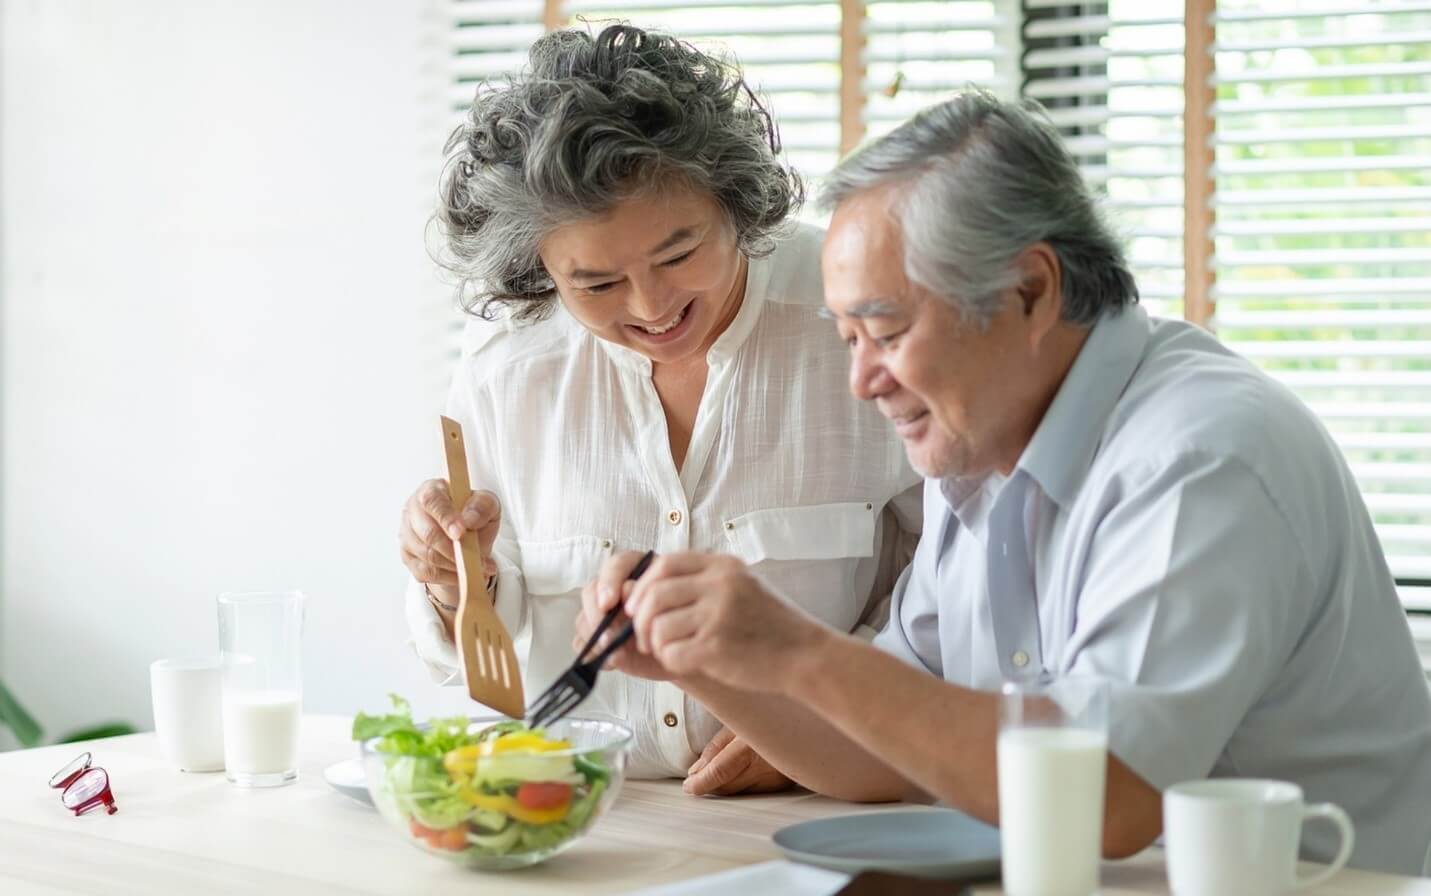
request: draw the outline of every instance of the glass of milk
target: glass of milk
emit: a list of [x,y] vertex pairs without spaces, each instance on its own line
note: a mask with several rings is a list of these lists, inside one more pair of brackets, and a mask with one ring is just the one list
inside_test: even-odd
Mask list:
[[1098,892],[1107,754],[1107,687],[1102,681],[1070,678],[1034,684],[1007,684],[1003,687],[997,750],[997,766],[1003,887],[1007,896],[1089,896]]
[[228,780],[241,787],[279,786],[297,780],[299,723],[301,712],[301,644],[304,597],[300,592],[225,593],[218,598],[219,633],[223,665],[222,698],[224,765]]

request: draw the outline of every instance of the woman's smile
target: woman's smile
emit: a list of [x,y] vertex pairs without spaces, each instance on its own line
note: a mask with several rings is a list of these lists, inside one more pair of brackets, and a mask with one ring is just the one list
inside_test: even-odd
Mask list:
[[654,326],[628,324],[626,328],[643,341],[655,344],[665,344],[676,340],[690,330],[689,323],[694,316],[691,312],[695,302],[693,298],[670,318]]

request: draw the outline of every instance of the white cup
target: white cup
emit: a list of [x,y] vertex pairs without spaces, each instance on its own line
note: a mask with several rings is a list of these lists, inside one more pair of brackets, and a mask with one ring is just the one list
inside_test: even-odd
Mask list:
[[152,704],[157,737],[161,752],[166,761],[183,771],[219,771],[224,769],[224,746],[222,720],[222,660],[216,656],[209,658],[181,659],[162,659],[153,662],[150,667]]
[[[1353,824],[1343,809],[1331,803],[1305,805],[1302,788],[1289,782],[1253,779],[1210,779],[1183,783],[1168,789],[1164,796],[1164,836],[1169,879],[1173,896],[1275,896],[1322,883],[1344,867],[1355,845]],[[1341,830],[1341,848],[1328,868],[1305,879],[1296,874],[1303,821],[1317,818],[1329,820]]]

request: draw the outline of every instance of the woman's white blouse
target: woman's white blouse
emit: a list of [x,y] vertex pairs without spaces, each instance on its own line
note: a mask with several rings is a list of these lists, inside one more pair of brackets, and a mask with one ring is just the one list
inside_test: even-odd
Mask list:
[[[713,551],[737,555],[776,591],[834,627],[871,636],[885,623],[890,591],[919,537],[922,480],[908,465],[900,440],[872,405],[852,398],[847,387],[848,352],[832,325],[815,314],[823,298],[819,267],[820,230],[802,226],[765,258],[750,261],[744,305],[708,353],[709,372],[683,468],[675,468],[648,358],[592,335],[562,310],[536,325],[477,324],[469,329],[446,409],[464,427],[473,487],[491,489],[503,502],[503,523],[494,552],[499,569],[496,606],[524,656],[524,686],[531,701],[574,659],[573,637],[581,590],[611,553],[622,550]],[[675,687],[605,671],[580,713],[605,712],[629,721],[636,735],[628,773],[644,777],[683,776],[721,723]],[[419,584],[412,581],[405,601],[414,647],[439,682],[461,685],[455,650]]]

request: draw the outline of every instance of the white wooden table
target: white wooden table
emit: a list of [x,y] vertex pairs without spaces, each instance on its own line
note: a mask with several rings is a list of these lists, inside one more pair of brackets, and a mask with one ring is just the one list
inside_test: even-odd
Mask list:
[[[346,718],[305,716],[299,782],[271,790],[240,790],[229,785],[221,774],[186,774],[169,769],[160,758],[152,734],[0,754],[0,894],[149,894],[256,893],[264,894],[385,893],[620,893],[778,858],[769,834],[786,824],[829,815],[882,809],[855,806],[804,793],[723,800],[688,798],[675,782],[626,782],[619,801],[584,840],[565,853],[535,868],[495,875],[461,869],[412,848],[372,810],[334,792],[321,777],[326,765],[354,755]],[[120,812],[72,817],[46,783],[52,773],[86,748],[110,775]],[[1150,850],[1129,861],[1105,865],[1103,896],[1167,893],[1161,852]],[[1431,881],[1348,871],[1315,893],[1331,896],[1431,896]],[[996,885],[977,892],[996,895]]]

